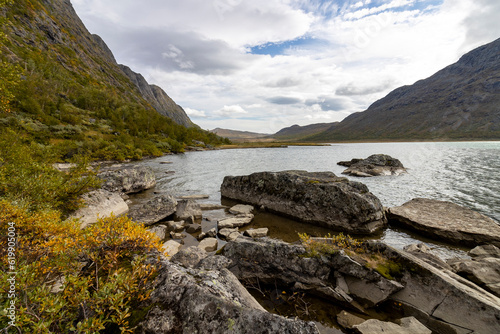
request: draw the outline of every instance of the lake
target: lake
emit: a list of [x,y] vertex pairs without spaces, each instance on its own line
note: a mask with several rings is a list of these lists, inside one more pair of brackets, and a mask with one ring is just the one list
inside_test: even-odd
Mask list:
[[[157,178],[156,192],[163,191],[177,195],[208,194],[210,198],[199,202],[221,203],[220,186],[225,175],[242,175],[263,171],[301,170],[314,171],[331,171],[338,175],[345,169],[336,162],[356,158],[365,158],[372,154],[380,153],[389,155],[400,160],[409,172],[400,176],[389,176],[366,178],[348,177],[366,184],[372,193],[376,195],[386,207],[396,206],[416,197],[422,197],[450,201],[477,211],[500,222],[500,142],[440,142],[438,143],[364,143],[332,144],[328,146],[292,146],[285,148],[265,148],[220,150],[197,152],[166,156],[136,163],[150,166],[155,171]],[[252,227],[270,227],[270,236],[289,241],[297,240],[296,232],[305,232],[313,234],[322,234],[326,230],[307,227],[300,223],[264,212],[258,212]],[[410,243],[424,242],[433,248],[435,253],[445,258],[464,255],[464,249],[454,247],[419,237],[407,231],[389,228],[376,237],[395,247],[400,248]],[[136,197],[135,202],[141,202],[154,195],[152,190]],[[204,231],[216,223],[204,222],[203,227]],[[210,213],[216,219],[225,213]],[[167,165],[160,162],[172,162]],[[188,245],[190,239],[185,239]]]

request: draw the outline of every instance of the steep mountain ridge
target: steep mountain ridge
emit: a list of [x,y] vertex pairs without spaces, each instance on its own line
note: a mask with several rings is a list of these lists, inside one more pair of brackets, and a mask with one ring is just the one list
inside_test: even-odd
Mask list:
[[[194,140],[213,145],[222,143],[222,139],[194,125],[185,113],[160,87],[148,85],[142,76],[129,70],[130,77],[142,79],[134,83],[117,63],[111,51],[99,36],[90,34],[76,13],[69,0],[15,0],[17,1],[0,1],[0,73],[4,79],[0,83],[0,130],[9,129],[28,142],[35,142],[56,147],[62,159],[68,159],[76,154],[88,155],[95,159],[136,159],[144,156],[159,155],[165,152],[180,152]],[[140,87],[148,88],[141,92]]]
[[140,91],[143,98],[150,103],[155,110],[161,114],[170,118],[178,124],[189,127],[194,125],[182,107],[178,105],[165,93],[163,89],[155,85],[150,85],[141,74],[135,72],[125,65],[119,64],[119,66],[122,70]]
[[308,138],[310,140],[330,140],[425,139],[445,140],[450,139],[500,139],[500,38],[490,43],[477,48],[464,55],[455,63],[439,71],[427,79],[418,81],[412,85],[397,88],[381,99],[373,103],[366,111],[352,114],[336,125],[322,133]]

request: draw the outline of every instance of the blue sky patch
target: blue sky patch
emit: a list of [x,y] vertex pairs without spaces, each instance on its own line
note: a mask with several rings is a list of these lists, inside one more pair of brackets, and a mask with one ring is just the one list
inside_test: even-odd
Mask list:
[[275,43],[271,42],[259,45],[254,46],[250,48],[249,53],[253,54],[268,55],[274,56],[279,55],[289,54],[296,51],[305,50],[309,50],[324,46],[328,44],[328,42],[324,40],[308,37],[300,37],[302,38]]

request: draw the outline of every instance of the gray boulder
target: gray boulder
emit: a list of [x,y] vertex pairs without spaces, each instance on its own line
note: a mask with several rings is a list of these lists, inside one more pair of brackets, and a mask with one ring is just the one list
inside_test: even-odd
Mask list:
[[221,229],[218,231],[218,235],[223,239],[224,239],[228,241],[232,241],[236,239],[240,236],[241,236],[240,232],[239,232],[237,227],[235,228],[225,228]]
[[337,164],[349,167],[341,173],[343,174],[361,177],[366,177],[388,175],[399,175],[406,172],[405,168],[399,160],[383,154],[374,154],[365,159],[353,159],[350,161],[342,161]]
[[79,219],[80,227],[84,228],[91,224],[97,222],[98,218],[103,218],[108,217],[112,214],[116,216],[122,215],[128,212],[129,208],[125,201],[121,198],[119,194],[110,192],[102,189],[98,189],[85,194],[81,197],[85,203],[85,206],[74,212],[70,217]]
[[440,269],[452,270],[451,266],[437,256],[431,253],[431,249],[426,245],[422,243],[417,244],[411,244],[404,247],[403,250],[410,253],[415,256],[424,261]]
[[99,178],[103,179],[102,188],[112,192],[135,193],[152,188],[156,185],[156,179],[153,170],[147,166],[136,166],[124,165],[119,167],[119,169],[110,169],[98,174]]
[[421,198],[416,198],[398,207],[393,207],[388,209],[387,215],[391,223],[398,226],[409,228],[431,238],[447,241],[455,244],[459,244],[467,246],[476,246],[482,244],[492,244],[500,247],[500,225],[492,219],[477,212],[450,202]]
[[259,238],[267,236],[268,232],[268,228],[260,228],[256,229],[251,229],[244,231],[244,235],[248,236],[252,238]]
[[150,305],[155,305],[147,314],[145,318],[138,326],[137,333],[145,334],[158,333],[190,333],[207,334],[244,333],[319,333],[313,322],[307,323],[301,320],[291,319],[272,314],[264,310],[248,292],[231,272],[224,268],[220,270],[208,270],[202,267],[198,268],[185,268],[177,264],[165,261],[159,275],[156,280],[155,288],[151,295]]
[[192,268],[196,266],[202,260],[208,256],[208,253],[204,250],[200,248],[195,246],[184,248],[178,252],[172,257],[170,261],[174,263],[177,263],[181,265],[186,268]]
[[218,242],[216,238],[205,238],[199,243],[198,247],[201,249],[206,251],[207,252],[211,252],[217,250],[218,244]]
[[493,245],[482,245],[476,247],[469,251],[469,255],[474,258],[486,258],[491,257],[496,258],[500,258],[500,249],[497,247]]
[[177,204],[176,199],[169,195],[160,195],[150,200],[143,205],[137,208],[130,212],[129,217],[133,220],[137,222],[141,222],[148,226],[160,221],[168,217],[174,213],[176,209]]
[[211,229],[205,232],[201,232],[197,237],[197,240],[200,241],[206,238],[215,238],[217,235],[216,229],[214,228]]
[[177,201],[177,206],[176,210],[175,215],[178,220],[186,220],[190,218],[190,217],[194,217],[194,219],[201,219],[202,217],[202,211],[200,205],[195,201],[191,199],[183,199]]
[[337,177],[332,172],[283,171],[285,172],[264,172],[243,176],[226,176],[221,186],[221,196],[265,207],[274,212],[295,218],[304,222],[328,227],[334,230],[339,230],[351,233],[367,234],[372,233],[385,226],[386,220],[382,205],[377,197],[372,194],[364,184]]

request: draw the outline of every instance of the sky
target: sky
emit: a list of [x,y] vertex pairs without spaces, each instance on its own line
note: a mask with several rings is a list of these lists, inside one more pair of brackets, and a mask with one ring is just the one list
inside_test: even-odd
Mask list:
[[414,83],[457,61],[461,55],[479,46],[500,38],[500,0],[490,0],[237,0],[70,0],[89,31],[102,37],[114,54],[118,62],[143,75],[149,83],[161,86],[175,102],[183,107],[194,122],[205,129],[222,128],[273,134],[286,126],[340,121],[351,113],[362,111],[397,87]]

